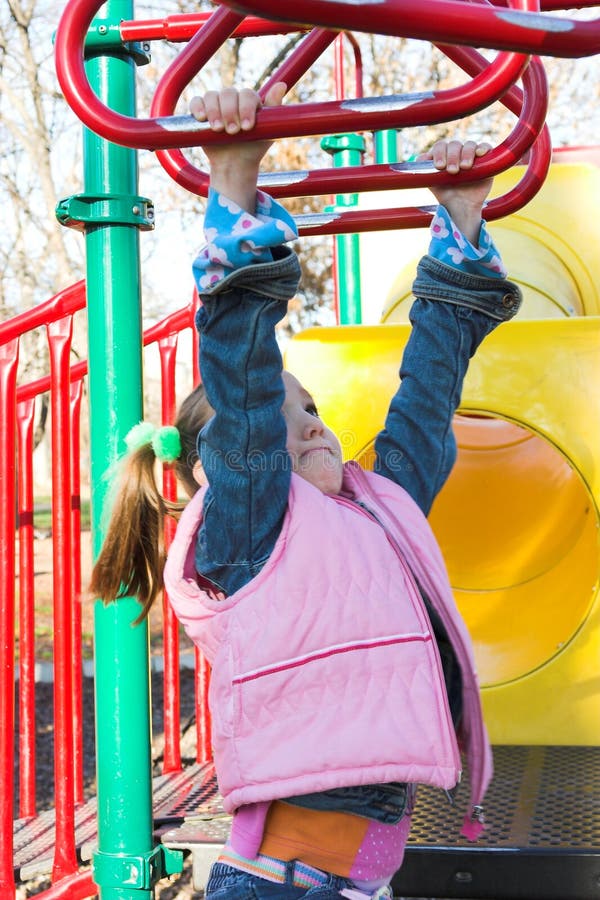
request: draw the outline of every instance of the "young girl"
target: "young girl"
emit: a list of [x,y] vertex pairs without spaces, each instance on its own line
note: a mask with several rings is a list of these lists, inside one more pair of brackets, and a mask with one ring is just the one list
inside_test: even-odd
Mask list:
[[[198,476],[199,466],[189,453],[189,431],[197,426],[203,488],[193,495],[181,518],[163,576],[172,605],[191,639],[199,645],[213,666],[210,691],[215,765],[225,808],[234,813],[230,838],[206,886],[209,899],[367,897],[389,893],[389,883],[402,861],[417,783],[452,791],[461,778],[460,745],[470,768],[471,804],[463,832],[473,840],[482,828],[481,802],[492,772],[469,637],[454,604],[441,556],[425,517],[451,469],[456,453],[451,425],[470,358],[489,331],[515,314],[520,302],[519,288],[504,279],[502,264],[480,216],[491,180],[433,189],[441,205],[433,221],[430,254],[419,263],[411,314],[412,332],[402,360],[401,383],[377,440],[375,474],[343,461],[338,440],[319,417],[313,398],[283,367],[274,331],[298,285],[298,259],[283,243],[297,236],[293,220],[280,205],[255,188],[259,165],[268,143],[210,145],[211,187],[205,219],[206,246],[193,266],[203,305],[198,316],[203,384],[213,413],[197,404],[196,422],[180,422],[188,447],[181,455]],[[151,465],[153,454],[139,434],[128,472],[130,503],[119,503],[93,577],[92,590],[107,601],[137,590],[146,610],[162,583],[155,551],[138,547],[145,518],[132,531],[133,548],[115,566],[115,545],[123,541],[139,458]],[[252,128],[260,101],[253,91],[222,90],[192,101],[192,113],[224,136]],[[453,173],[469,168],[487,149],[485,145],[437,142],[427,155],[438,169]],[[280,104],[286,86],[276,85],[265,102]],[[152,487],[153,522],[161,510]]]

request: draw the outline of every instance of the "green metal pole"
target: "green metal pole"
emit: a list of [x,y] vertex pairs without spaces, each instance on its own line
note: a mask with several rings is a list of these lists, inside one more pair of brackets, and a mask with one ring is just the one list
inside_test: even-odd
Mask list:
[[398,162],[397,141],[397,132],[393,128],[374,132],[374,148],[375,162],[379,164],[392,163]]
[[[362,320],[360,272],[360,247],[358,234],[344,234],[336,236],[338,290],[339,304],[339,318],[341,324],[360,324]],[[324,137],[321,142],[321,147],[332,156],[334,167],[360,165],[365,148],[365,141],[360,134],[344,134]],[[336,196],[336,208],[346,208],[356,206],[358,201],[358,194],[345,194]]]
[[[148,640],[147,623],[132,626],[140,607],[132,597],[106,607],[97,601],[95,608],[95,668],[98,812],[98,850],[93,858],[94,877],[99,886],[101,900],[150,900],[154,895],[152,815],[151,748]],[[107,488],[106,472],[124,447],[123,439],[130,427],[142,418],[142,341],[139,239],[137,226],[107,222],[86,227],[90,407],[91,411],[91,464],[94,555],[98,553],[103,537],[100,518]],[[85,194],[92,196],[106,194],[135,195],[137,191],[137,160],[135,151],[118,147],[85,130],[84,137]],[[135,115],[134,62],[128,55],[93,56],[87,63],[88,78],[97,94],[110,108],[127,115]],[[105,7],[106,19],[133,19],[133,3],[128,0],[112,0]]]

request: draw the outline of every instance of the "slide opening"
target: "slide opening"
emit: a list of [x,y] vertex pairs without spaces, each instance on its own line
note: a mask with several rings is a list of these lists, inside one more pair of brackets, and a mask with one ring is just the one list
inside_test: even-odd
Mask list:
[[[597,589],[599,563],[598,544],[598,512],[580,475],[551,443],[521,425],[489,416],[456,415],[454,428],[458,447],[457,465],[435,503],[429,519],[443,552],[455,598],[472,635],[481,683],[483,687],[514,681],[545,664],[568,644],[587,616]],[[373,461],[373,444],[358,457],[366,467]]]

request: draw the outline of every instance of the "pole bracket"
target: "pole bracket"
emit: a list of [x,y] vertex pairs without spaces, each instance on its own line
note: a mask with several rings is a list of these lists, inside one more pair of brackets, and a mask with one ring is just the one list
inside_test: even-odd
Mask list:
[[135,226],[144,231],[154,230],[154,206],[151,200],[140,196],[121,194],[102,194],[90,195],[82,193],[73,195],[60,201],[57,205],[55,213],[60,224],[82,231],[92,225],[111,225],[118,224]]
[[98,56],[116,56],[132,58],[137,66],[149,64],[151,60],[150,47],[149,42],[123,42],[120,29],[121,19],[93,19],[86,36],[84,48],[84,55],[86,59]]
[[123,888],[149,891],[161,878],[180,873],[183,869],[183,851],[170,849],[159,843],[153,850],[137,855],[110,853],[97,850],[93,853],[92,866],[92,875],[94,883],[100,887],[109,888]]

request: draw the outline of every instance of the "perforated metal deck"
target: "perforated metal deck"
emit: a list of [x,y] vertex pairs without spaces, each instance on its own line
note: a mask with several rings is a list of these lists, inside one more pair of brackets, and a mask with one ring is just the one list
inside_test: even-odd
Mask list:
[[[468,782],[461,786],[455,807],[450,807],[438,790],[421,787],[404,864],[393,883],[395,896],[507,900],[600,900],[600,747],[532,747],[498,746],[494,748],[495,776],[485,801],[489,828],[475,845],[459,836],[468,794]],[[225,840],[230,821],[221,809],[212,766],[192,766],[183,772],[154,779],[154,806],[157,837],[170,847],[191,849],[195,859],[194,881],[201,887],[209,866]],[[54,829],[53,811],[29,823],[16,823],[15,836],[17,874],[24,880],[51,867]],[[95,800],[78,810],[78,842],[82,860],[89,859],[95,838]],[[45,860],[45,868],[40,868],[40,860]]]
[[598,900],[600,896],[600,747],[531,747],[495,746],[494,751],[495,776],[486,798],[487,830],[476,844],[471,844],[459,835],[468,785],[461,786],[455,807],[450,809],[440,802],[436,791],[423,788],[419,790],[416,815],[404,864],[393,882],[395,893],[405,897],[416,896],[455,898],[494,898],[498,900]]

